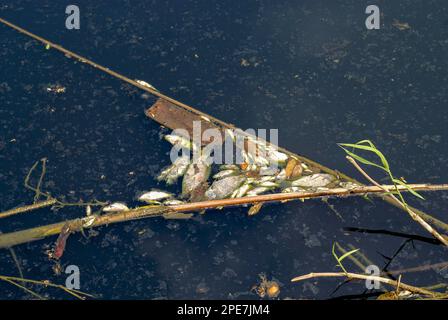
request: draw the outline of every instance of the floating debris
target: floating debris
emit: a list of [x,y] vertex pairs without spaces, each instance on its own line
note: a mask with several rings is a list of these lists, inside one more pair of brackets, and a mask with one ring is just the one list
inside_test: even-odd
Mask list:
[[401,22],[396,19],[395,18],[391,26],[393,26],[399,30],[402,31],[406,30],[411,29],[410,25],[409,24],[405,22]]
[[255,204],[249,209],[248,214],[250,216],[256,215],[261,209],[263,205],[263,203],[261,202],[256,204]]
[[255,291],[255,292],[259,297],[263,298],[267,296],[272,299],[277,297],[280,293],[280,286],[277,282],[273,280],[269,281],[264,273],[261,273],[259,276],[261,281],[259,285],[256,285],[252,287],[251,291]]
[[66,87],[59,85],[50,85],[52,86],[48,86],[46,89],[47,92],[50,92],[58,94],[65,93],[66,91]]
[[288,160],[285,170],[285,178],[288,179],[292,179],[297,178],[301,176],[303,171],[303,166],[302,168],[301,162],[293,158],[292,158]]
[[67,240],[72,231],[70,227],[70,223],[65,223],[61,230],[61,231],[56,241],[54,249],[51,255],[52,258],[57,259],[57,260],[61,258],[65,250]]

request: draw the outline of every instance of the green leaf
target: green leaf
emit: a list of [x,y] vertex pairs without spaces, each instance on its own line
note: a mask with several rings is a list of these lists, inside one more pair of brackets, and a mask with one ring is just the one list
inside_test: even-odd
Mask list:
[[345,148],[342,146],[350,146],[350,144],[339,144],[340,147],[350,156],[356,160],[364,164],[377,167],[387,172],[389,171],[384,167],[368,160],[359,156]]
[[347,257],[360,250],[359,247],[358,249],[354,249],[348,252],[347,252],[340,257],[339,257],[338,261],[340,262],[346,258]]
[[395,178],[391,180],[396,184],[398,184],[405,187],[408,191],[416,197],[422,200],[426,200],[425,199],[424,197],[414,190],[408,185],[401,180]]
[[[368,140],[363,140],[358,142],[355,144],[341,143],[338,145],[345,147],[350,147],[355,149],[359,149],[371,152],[377,155],[380,159],[383,166],[383,170],[388,171],[389,173],[390,169],[389,164],[384,155]],[[361,143],[366,143],[370,145],[365,145]],[[377,165],[375,166],[382,167],[378,165]]]

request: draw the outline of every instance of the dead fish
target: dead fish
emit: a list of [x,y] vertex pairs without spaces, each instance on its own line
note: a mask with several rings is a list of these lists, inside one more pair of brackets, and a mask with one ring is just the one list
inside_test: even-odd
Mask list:
[[126,204],[119,202],[115,202],[117,203],[113,203],[109,205],[108,205],[101,210],[104,212],[115,212],[128,211],[129,209]]
[[258,183],[258,186],[262,187],[275,188],[279,186],[279,184],[271,181],[260,181],[262,182]]
[[213,179],[221,179],[230,176],[236,175],[240,172],[233,170],[228,169],[230,170],[224,170],[219,172],[213,176]]
[[271,161],[275,163],[279,163],[280,164],[285,163],[288,159],[288,155],[278,151],[277,148],[270,146],[266,148],[267,158]]
[[136,82],[141,85],[147,87],[156,91],[158,91],[154,86],[142,80],[135,79]]
[[279,169],[276,167],[268,167],[264,166],[259,168],[259,175],[262,176],[274,176],[278,174],[279,173]]
[[245,177],[241,176],[229,176],[219,180],[215,180],[210,187],[205,193],[206,198],[211,200],[216,199],[223,199],[228,197],[245,181]]
[[210,174],[211,168],[207,161],[204,157],[200,157],[199,159],[189,165],[185,174],[183,178],[182,185],[182,195],[186,197],[191,195],[193,191],[199,187],[203,184],[208,180]]
[[309,188],[325,187],[336,179],[333,175],[321,173],[317,174],[314,174],[302,177],[292,182],[291,185],[293,186]]
[[90,205],[89,204],[86,208],[86,216],[90,216],[92,214],[92,210]]
[[158,181],[162,181],[165,180],[168,185],[170,185],[176,182],[178,178],[184,175],[190,163],[190,159],[186,156],[182,156],[177,158],[172,165],[167,168],[163,170],[157,178]]
[[186,202],[176,199],[169,199],[165,201],[164,200],[163,204],[168,206],[173,205],[178,205],[183,204]]
[[272,188],[266,187],[257,187],[251,190],[246,193],[246,196],[255,196],[266,192],[272,190]]
[[286,171],[287,170],[283,169],[277,174],[276,178],[277,180],[282,181],[286,179]]
[[169,142],[173,145],[178,145],[184,148],[191,150],[195,150],[196,148],[196,146],[188,139],[179,135],[174,134],[164,135],[164,139]]
[[156,190],[151,190],[151,191],[141,194],[138,198],[139,201],[147,202],[148,203],[152,203],[155,201],[157,201],[173,197],[174,196],[170,193],[164,191]]
[[283,193],[287,193],[302,192],[306,192],[306,190],[302,188],[298,187],[287,187],[282,190]]
[[340,181],[339,186],[348,190],[356,189],[360,187],[360,185],[356,183],[348,181],[344,181],[346,182],[341,182]]
[[219,169],[222,171],[227,170],[233,170],[238,171],[240,169],[237,165],[231,164],[222,164],[224,165],[220,165]]
[[234,191],[231,196],[231,198],[239,198],[245,196],[247,192],[253,188],[251,184],[246,181],[246,183],[245,183]]

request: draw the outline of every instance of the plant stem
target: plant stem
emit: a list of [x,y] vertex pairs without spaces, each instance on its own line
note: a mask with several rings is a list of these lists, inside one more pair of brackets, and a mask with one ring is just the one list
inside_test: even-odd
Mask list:
[[[448,247],[448,241],[441,235],[430,225],[421,217],[416,213],[408,206],[397,198],[392,194],[388,195],[398,204],[404,208],[408,212],[412,219],[416,221],[425,229],[446,246]],[[345,156],[348,160],[363,176],[373,184],[386,192],[390,192],[392,188],[396,190],[400,190],[396,184],[391,188],[386,186],[381,185],[368,175],[358,164],[355,159],[349,156]],[[409,185],[409,187],[413,187]]]

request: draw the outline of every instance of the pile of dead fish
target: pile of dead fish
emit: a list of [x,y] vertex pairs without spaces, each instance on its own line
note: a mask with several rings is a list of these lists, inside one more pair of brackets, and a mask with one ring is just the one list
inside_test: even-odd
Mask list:
[[[272,146],[258,140],[253,140],[257,145],[258,150],[262,150],[264,156],[250,154],[244,150],[240,150],[244,162],[238,165],[234,164],[216,165],[203,156],[191,162],[189,156],[180,156],[168,167],[161,172],[157,179],[171,185],[176,183],[182,177],[182,189],[179,197],[165,191],[154,189],[139,195],[138,200],[148,204],[161,205],[174,205],[181,204],[187,201],[192,202],[252,196],[275,192],[300,192],[321,191],[337,187],[351,188],[350,183],[341,181],[334,176],[326,173],[321,173],[318,168],[314,168],[302,162],[298,159],[280,152]],[[190,140],[178,135],[170,134],[163,137],[174,146],[193,150],[197,147]],[[103,208],[104,212],[116,212],[130,209],[124,204],[116,202]]]

